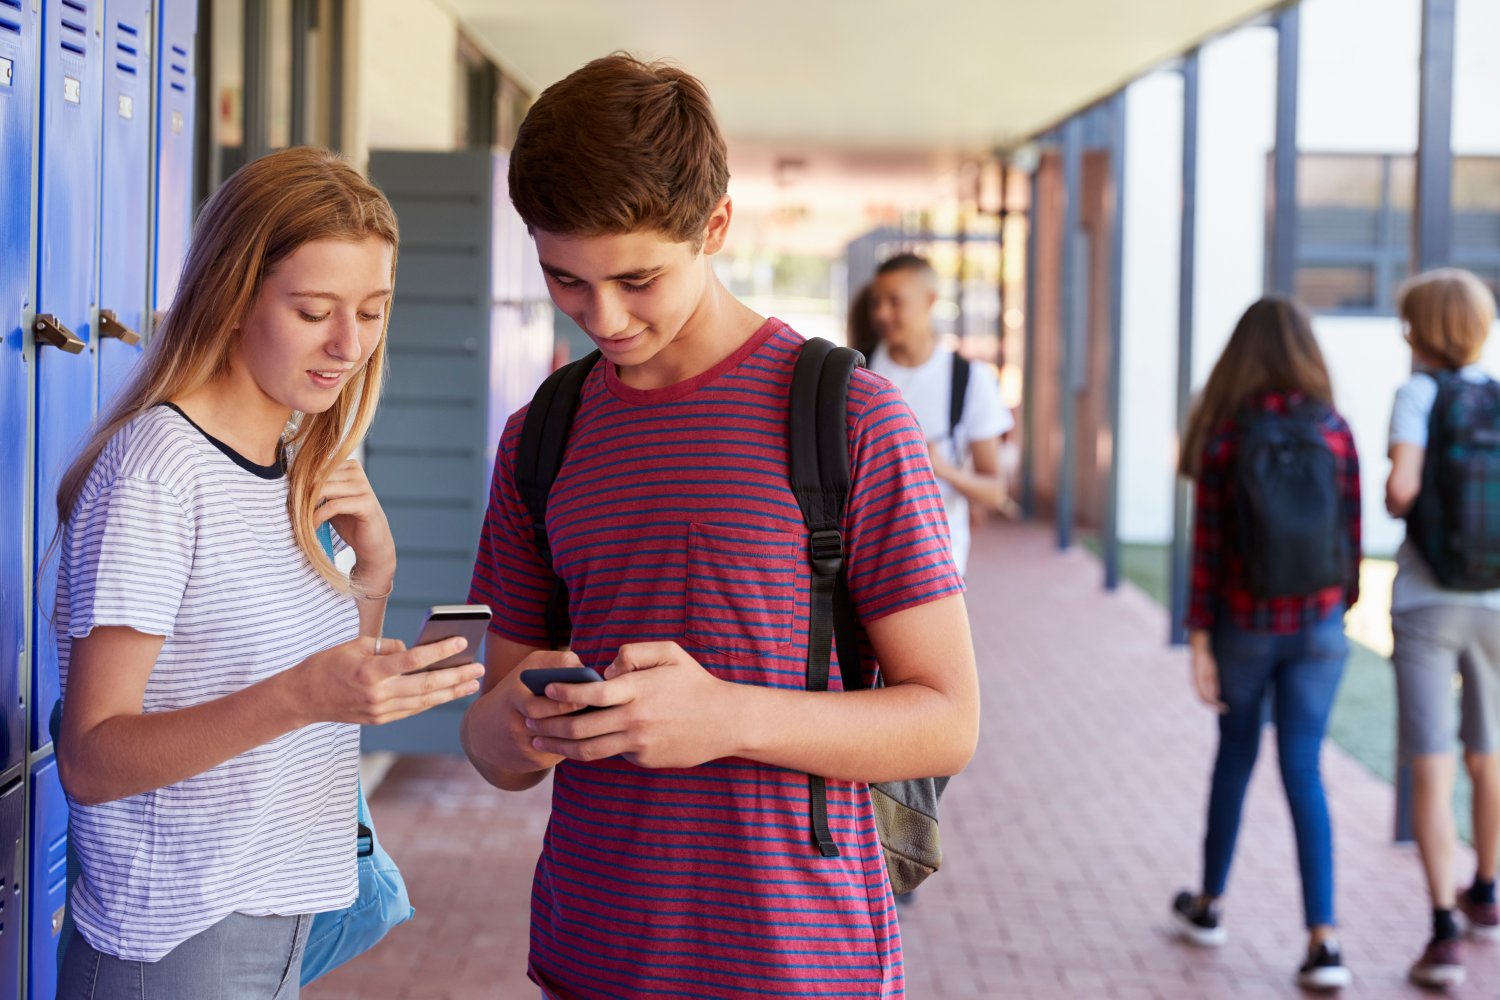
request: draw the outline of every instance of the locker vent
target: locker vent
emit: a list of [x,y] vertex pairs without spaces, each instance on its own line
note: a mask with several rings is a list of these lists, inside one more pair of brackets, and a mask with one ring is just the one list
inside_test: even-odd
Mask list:
[[[17,34],[21,32],[21,27],[20,23],[4,15],[0,15],[0,30],[4,30]],[[23,10],[22,0],[0,0],[0,7],[7,7],[19,11]]]
[[186,94],[187,88],[188,69],[187,64],[188,55],[187,50],[175,44],[170,47],[175,58],[170,63],[172,78],[169,83],[170,88],[176,92]]
[[61,26],[59,40],[60,48],[86,58],[88,35],[86,24],[88,19],[87,5],[81,0],[62,0],[62,6],[81,15],[76,19],[71,18],[65,13],[59,18]]
[[23,10],[23,5],[21,0],[0,0],[0,6],[7,6],[17,10]]
[[118,35],[116,46],[117,51],[116,60],[117,69],[132,76],[137,75],[138,61],[138,51],[136,39],[139,33],[137,29],[124,22],[117,22]]

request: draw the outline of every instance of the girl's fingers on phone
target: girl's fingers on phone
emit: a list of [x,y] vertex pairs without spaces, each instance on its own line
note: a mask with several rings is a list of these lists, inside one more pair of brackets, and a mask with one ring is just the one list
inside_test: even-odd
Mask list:
[[[388,661],[392,665],[392,673],[410,673],[414,671],[421,671],[446,658],[462,651],[467,647],[467,640],[461,636],[452,636],[441,640],[416,646],[404,651],[400,656]],[[439,671],[435,673],[441,674],[447,671]]]

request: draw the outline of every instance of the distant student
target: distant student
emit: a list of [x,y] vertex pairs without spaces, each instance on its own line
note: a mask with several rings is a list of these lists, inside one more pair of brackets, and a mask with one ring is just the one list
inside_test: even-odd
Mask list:
[[998,382],[988,367],[971,363],[940,343],[930,317],[937,298],[937,275],[928,261],[914,254],[901,254],[882,263],[871,286],[871,313],[880,342],[869,361],[870,369],[892,381],[913,411],[927,440],[932,468],[940,482],[955,561],[960,573],[966,572],[971,533],[970,503],[984,510],[1003,510],[1007,501],[1006,484],[1001,468],[1001,437],[1014,426],[1013,416],[1002,402]]
[[[1391,469],[1385,493],[1390,514],[1407,518],[1407,536],[1399,550],[1392,597],[1393,659],[1397,679],[1400,756],[1412,766],[1414,832],[1427,879],[1433,914],[1432,938],[1409,973],[1421,985],[1443,987],[1464,981],[1458,912],[1473,939],[1500,938],[1500,912],[1496,905],[1497,856],[1500,852],[1500,524],[1500,471],[1500,386],[1476,364],[1495,317],[1495,302],[1488,288],[1468,271],[1443,269],[1416,276],[1401,290],[1398,306],[1417,372],[1396,393],[1390,428]],[[1472,814],[1477,867],[1470,887],[1456,892],[1453,869],[1456,835],[1452,811],[1455,732],[1463,738],[1465,764],[1473,784]],[[1453,682],[1462,673],[1462,723],[1455,722]]]
[[1344,419],[1333,408],[1329,376],[1306,313],[1291,300],[1270,296],[1251,305],[1238,323],[1192,412],[1181,452],[1181,473],[1195,481],[1196,490],[1189,634],[1193,683],[1202,700],[1219,712],[1220,737],[1208,807],[1201,891],[1178,893],[1171,910],[1181,933],[1196,945],[1219,945],[1225,938],[1221,912],[1247,787],[1261,743],[1262,708],[1268,689],[1274,690],[1279,763],[1295,831],[1309,948],[1297,980],[1308,989],[1338,988],[1351,981],[1336,939],[1332,832],[1320,768],[1320,749],[1347,655],[1343,614],[1357,599],[1361,541],[1359,472],[1353,437]]
[[[583,384],[563,464],[547,498],[544,530],[536,532],[518,487],[517,448],[529,409],[513,415],[502,435],[471,594],[494,609],[484,692],[464,717],[463,743],[478,772],[500,789],[527,789],[552,774],[552,813],[532,889],[530,975],[550,999],[777,996],[891,998],[905,995],[901,942],[867,782],[954,774],[971,758],[978,732],[978,695],[969,625],[922,434],[895,390],[878,376],[856,370],[848,387],[847,436],[853,486],[841,533],[850,598],[859,615],[865,676],[885,686],[854,691],[807,692],[811,539],[789,481],[788,393],[803,337],[737,301],[717,280],[710,258],[725,245],[732,215],[725,146],[702,83],[683,71],[618,55],[594,61],[543,92],[522,123],[510,162],[510,196],[533,234],[552,297],[603,352]],[[554,684],[535,697],[518,678],[523,668],[586,666],[602,672],[603,682]],[[567,586],[571,649],[554,652],[547,606],[558,575]],[[825,777],[830,855],[814,842],[809,775]]]

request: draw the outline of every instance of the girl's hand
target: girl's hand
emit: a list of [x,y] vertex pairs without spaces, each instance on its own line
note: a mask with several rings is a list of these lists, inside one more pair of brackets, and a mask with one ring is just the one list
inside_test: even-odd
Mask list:
[[383,639],[381,655],[374,652],[377,639],[362,637],[312,655],[289,672],[302,725],[325,721],[378,725],[404,718],[476,692],[485,667],[477,663],[429,671],[424,668],[464,649],[467,641],[458,636],[408,649],[397,639]]
[[1219,678],[1217,663],[1212,651],[1207,643],[1193,642],[1191,650],[1191,669],[1194,688],[1200,699],[1221,714],[1227,712],[1227,705],[1220,699]]
[[353,575],[363,590],[377,595],[389,592],[396,568],[396,549],[387,519],[360,463],[350,458],[338,466],[324,481],[316,523],[332,522],[333,527],[356,554],[356,567]]

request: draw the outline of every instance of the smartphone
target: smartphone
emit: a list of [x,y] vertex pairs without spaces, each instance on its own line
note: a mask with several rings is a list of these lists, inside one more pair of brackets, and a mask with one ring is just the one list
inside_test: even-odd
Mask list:
[[[602,676],[592,668],[584,667],[563,667],[561,668],[538,668],[523,670],[520,675],[521,682],[535,695],[544,696],[548,685],[554,683],[568,684],[575,683],[603,682]],[[599,710],[599,706],[587,706],[572,714]]]
[[425,669],[434,670],[467,664],[475,661],[492,615],[491,610],[486,605],[442,605],[431,607],[428,611],[415,645],[424,645],[454,636],[463,636],[467,641],[467,646],[461,651],[440,661]]

